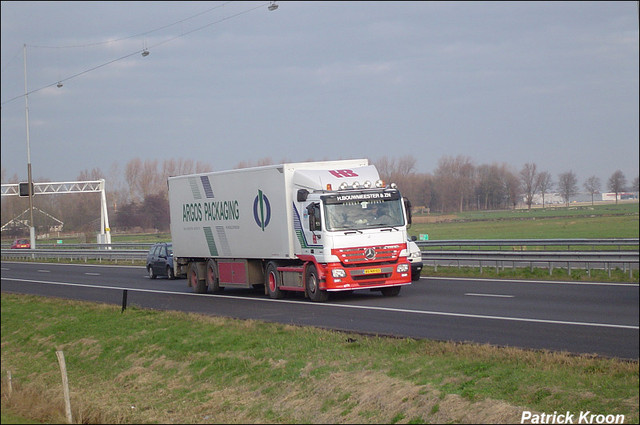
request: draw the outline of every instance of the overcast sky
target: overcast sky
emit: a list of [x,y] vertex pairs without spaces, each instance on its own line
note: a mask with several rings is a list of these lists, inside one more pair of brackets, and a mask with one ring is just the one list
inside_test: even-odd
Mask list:
[[74,181],[81,171],[99,168],[107,175],[118,176],[130,159],[190,159],[210,164],[213,170],[233,169],[240,162],[256,162],[268,156],[273,162],[415,156],[417,172],[434,173],[440,158],[464,155],[477,164],[509,164],[517,172],[528,162],[554,176],[570,170],[577,174],[580,190],[585,179],[594,174],[601,179],[603,191],[612,172],[622,170],[629,183],[639,175],[639,83],[638,2],[277,2],[279,9],[268,11],[269,2],[10,2],[1,5],[1,162],[4,179],[27,179],[24,52],[26,46],[30,147],[34,181]]

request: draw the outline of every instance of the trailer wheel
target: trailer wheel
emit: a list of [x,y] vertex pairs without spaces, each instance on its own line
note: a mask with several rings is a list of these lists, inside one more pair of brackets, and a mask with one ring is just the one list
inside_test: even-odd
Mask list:
[[392,286],[394,287],[389,287],[381,289],[382,295],[386,297],[391,297],[396,296],[400,293],[401,287],[402,286]]
[[188,278],[190,286],[193,288],[195,293],[206,293],[207,289],[206,282],[204,279],[199,279],[197,267],[197,262],[192,262],[189,266]]
[[219,286],[219,279],[216,264],[214,260],[209,260],[207,264],[206,273],[206,283],[213,293],[217,293],[221,292],[224,288]]
[[276,299],[280,299],[284,297],[284,293],[279,288],[280,283],[279,274],[277,270],[277,265],[271,261],[267,266],[265,276],[265,285],[267,293],[270,298]]
[[307,266],[304,277],[306,294],[312,301],[317,302],[323,302],[327,301],[328,297],[328,292],[324,290],[319,289],[319,279],[317,271],[316,266],[312,264]]

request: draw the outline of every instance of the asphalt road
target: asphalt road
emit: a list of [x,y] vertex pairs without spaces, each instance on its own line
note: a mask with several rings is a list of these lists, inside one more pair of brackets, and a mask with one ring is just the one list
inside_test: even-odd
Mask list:
[[639,284],[625,284],[515,281],[478,279],[424,278],[403,289],[398,297],[384,298],[379,291],[358,291],[348,294],[333,294],[327,303],[312,303],[298,293],[281,300],[270,300],[261,290],[227,289],[222,295],[192,293],[185,280],[149,279],[143,267],[105,266],[9,262],[2,263],[1,292],[24,293],[122,305],[125,289],[128,305],[165,310],[176,310],[246,319],[252,319],[373,334],[463,342],[488,343],[494,345],[592,354],[629,359],[639,359]]

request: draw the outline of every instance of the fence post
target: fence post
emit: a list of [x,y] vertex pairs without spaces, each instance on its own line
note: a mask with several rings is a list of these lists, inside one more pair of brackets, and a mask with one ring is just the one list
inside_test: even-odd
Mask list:
[[65,405],[66,418],[68,423],[73,423],[72,416],[70,401],[69,388],[68,379],[65,361],[64,355],[62,351],[56,351],[56,355],[59,363],[62,376],[63,390]]
[[11,371],[9,370],[7,371],[8,387],[8,396],[11,397],[12,395],[12,378]]

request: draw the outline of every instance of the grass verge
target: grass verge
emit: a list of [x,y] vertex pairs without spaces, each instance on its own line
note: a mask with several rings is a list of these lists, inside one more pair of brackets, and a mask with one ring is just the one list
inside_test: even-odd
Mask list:
[[[48,423],[64,422],[61,380],[54,351],[64,350],[69,378],[74,422],[87,423],[519,423],[523,412],[564,412],[624,415],[626,422],[638,422],[639,386],[638,362],[568,354],[422,340],[382,338],[277,324],[141,309],[132,306],[123,313],[115,306],[66,300],[2,293],[2,412]],[[13,391],[8,395],[6,373],[11,370]]]

